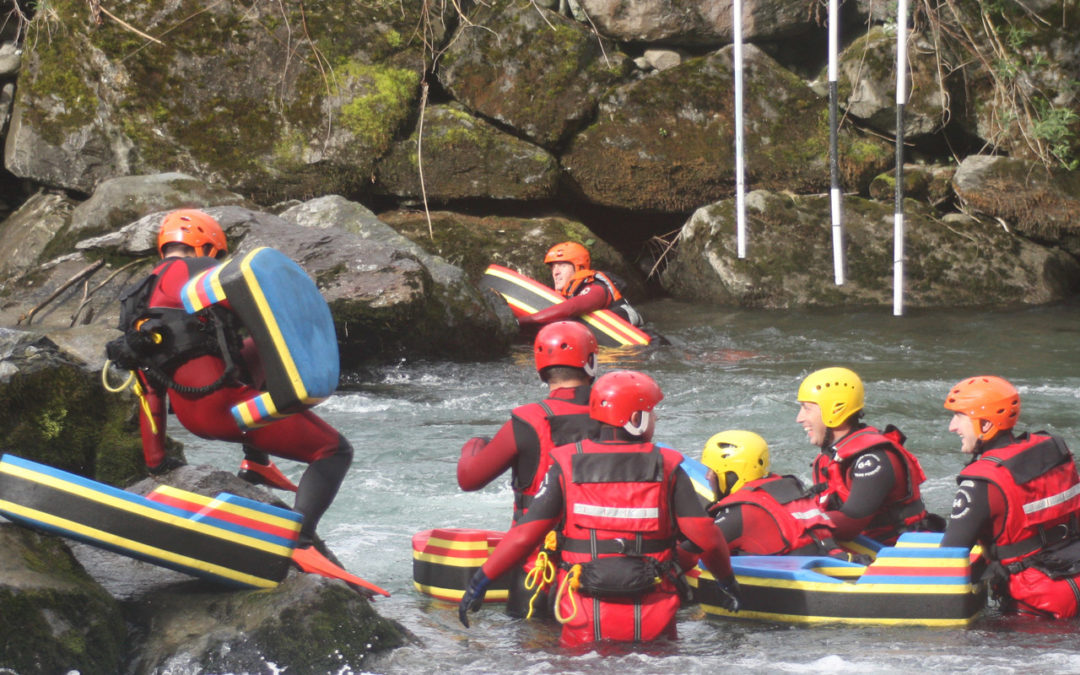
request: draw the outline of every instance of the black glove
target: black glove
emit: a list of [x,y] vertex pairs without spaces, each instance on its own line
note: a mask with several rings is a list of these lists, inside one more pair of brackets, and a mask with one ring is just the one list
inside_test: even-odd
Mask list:
[[467,628],[469,627],[467,611],[478,611],[482,603],[489,585],[490,581],[482,569],[476,572],[471,579],[465,592],[459,604],[459,618],[462,624]]
[[728,611],[734,613],[739,611],[741,603],[741,589],[736,579],[733,575],[730,579],[723,581],[717,579],[717,586],[720,593],[718,600],[719,606]]

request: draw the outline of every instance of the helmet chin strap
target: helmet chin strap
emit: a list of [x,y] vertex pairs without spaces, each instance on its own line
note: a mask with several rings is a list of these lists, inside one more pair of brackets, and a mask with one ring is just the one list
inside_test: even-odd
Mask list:
[[649,425],[651,413],[648,411],[639,411],[640,416],[639,421],[636,425],[631,421],[629,421],[623,425],[623,429],[634,436],[642,436],[645,432]]
[[596,354],[594,353],[589,355],[583,368],[587,376],[594,379],[597,369],[597,365]]

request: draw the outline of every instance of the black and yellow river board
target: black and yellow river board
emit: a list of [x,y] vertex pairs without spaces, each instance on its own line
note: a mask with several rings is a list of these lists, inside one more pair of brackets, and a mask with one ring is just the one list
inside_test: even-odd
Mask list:
[[966,626],[978,618],[987,605],[986,583],[973,581],[971,555],[968,549],[940,547],[941,533],[904,533],[895,546],[880,548],[869,565],[816,556],[732,556],[732,566],[740,586],[742,604],[739,612],[734,614],[721,607],[720,593],[714,578],[700,566],[687,575],[695,597],[707,614],[733,618],[807,624],[834,623],[876,625]]
[[146,497],[42,464],[7,454],[0,457],[0,515],[20,524],[79,540],[108,550],[238,588],[270,588],[276,586],[288,573],[301,521],[300,514],[227,493],[212,498],[162,485]]
[[[482,283],[502,296],[516,317],[532,314],[564,301],[563,297],[553,289],[501,265],[491,264],[485,271]],[[645,345],[650,343],[650,336],[610,310],[605,309],[584,314],[579,319],[589,327],[596,336],[599,345],[610,347]]]

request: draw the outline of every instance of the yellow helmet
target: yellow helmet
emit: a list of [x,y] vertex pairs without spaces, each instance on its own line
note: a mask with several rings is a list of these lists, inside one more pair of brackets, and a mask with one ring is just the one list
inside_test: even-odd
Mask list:
[[769,473],[770,467],[770,456],[766,441],[759,435],[753,432],[741,430],[728,430],[713,435],[705,444],[701,461],[716,474],[721,495],[730,494],[741,488],[745,483],[758,479]]
[[848,369],[840,367],[832,367],[816,371],[807,376],[800,385],[797,396],[798,401],[816,403],[820,407],[822,420],[826,427],[835,428],[864,407],[864,389],[862,381],[857,374]]

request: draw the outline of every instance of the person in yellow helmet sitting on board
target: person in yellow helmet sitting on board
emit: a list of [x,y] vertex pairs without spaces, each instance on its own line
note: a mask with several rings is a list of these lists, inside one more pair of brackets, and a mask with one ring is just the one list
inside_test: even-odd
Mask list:
[[814,485],[813,489],[837,539],[845,541],[861,533],[891,546],[902,532],[916,530],[942,530],[941,517],[928,515],[922,500],[919,487],[926,477],[917,459],[904,446],[905,436],[891,424],[881,431],[860,421],[864,404],[864,386],[858,375],[847,368],[831,367],[813,372],[803,380],[797,395],[800,407],[795,421],[806,430],[808,439],[821,450],[812,464]]
[[707,509],[723,533],[732,554],[759,555],[835,555],[848,557],[833,540],[831,524],[822,512],[815,495],[809,492],[796,476],[771,473],[769,447],[759,434],[743,430],[729,430],[715,434],[706,442],[702,455],[702,463],[709,469],[706,476],[718,500]]
[[570,241],[557,244],[547,252],[544,261],[551,269],[554,287],[566,300],[533,314],[517,317],[521,327],[542,325],[555,321],[575,318],[596,310],[609,309],[634,326],[644,325],[641,316],[622,295],[614,281],[605,273],[591,269],[591,257],[587,248],[575,242]]

